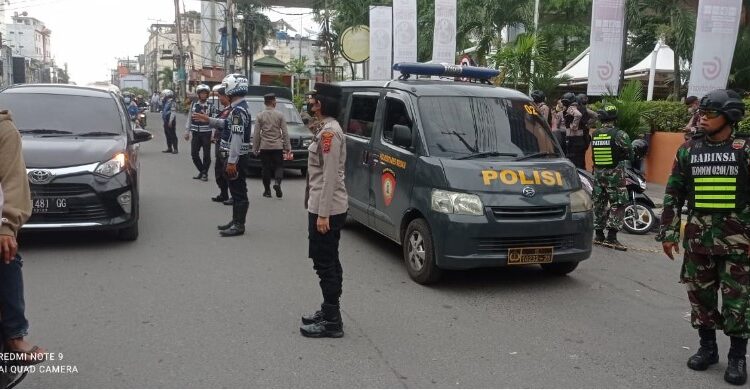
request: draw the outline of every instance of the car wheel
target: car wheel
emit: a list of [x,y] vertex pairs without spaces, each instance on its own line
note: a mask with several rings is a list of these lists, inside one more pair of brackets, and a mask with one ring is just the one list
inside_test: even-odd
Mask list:
[[440,278],[442,274],[442,270],[437,267],[435,257],[433,242],[430,229],[427,223],[424,219],[416,219],[408,225],[402,244],[403,250],[403,256],[409,276],[416,282],[420,284],[429,284],[437,282]]
[[563,276],[568,274],[575,270],[578,266],[580,262],[564,262],[562,263],[553,263],[541,264],[541,268],[546,272],[551,274]]
[[139,233],[139,224],[137,220],[133,225],[127,228],[121,229],[117,231],[117,238],[123,241],[134,241],[138,239]]

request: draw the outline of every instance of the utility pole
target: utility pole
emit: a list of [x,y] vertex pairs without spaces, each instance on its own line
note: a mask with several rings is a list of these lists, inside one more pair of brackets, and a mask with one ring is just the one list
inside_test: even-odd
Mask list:
[[184,49],[182,43],[182,27],[180,11],[179,4],[179,0],[174,0],[175,6],[176,21],[177,35],[177,43],[179,55],[179,59],[177,60],[178,74],[180,78],[180,85],[182,101],[184,102],[187,98],[186,81],[186,77],[183,77],[184,67]]
[[233,6],[233,0],[227,0],[227,42],[228,52],[231,57],[228,58],[229,65],[228,69],[230,73],[234,73],[235,69],[234,60],[235,53],[234,40],[234,30],[233,25],[234,17],[232,8]]

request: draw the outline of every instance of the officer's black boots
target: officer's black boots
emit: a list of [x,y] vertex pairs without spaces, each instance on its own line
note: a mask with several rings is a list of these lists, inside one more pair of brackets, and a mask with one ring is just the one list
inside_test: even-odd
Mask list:
[[605,246],[621,251],[627,251],[627,247],[619,242],[617,238],[617,231],[615,230],[608,230],[608,233],[605,241],[604,242],[604,246]]
[[263,193],[263,196],[267,198],[271,198],[272,196],[270,190],[270,188],[266,188]]
[[716,342],[716,331],[712,329],[699,329],[700,341],[700,348],[694,355],[689,358],[687,365],[690,369],[698,371],[704,371],[710,366],[719,362],[718,348]]
[[735,385],[742,385],[746,383],[747,379],[746,363],[747,343],[747,339],[731,337],[731,344],[728,356],[728,362],[724,377],[726,382]]
[[227,200],[223,201],[223,204],[226,205],[233,205],[234,203],[234,199],[232,198],[228,198]]
[[193,179],[198,180],[202,179],[203,174],[200,172],[195,176],[194,175]]
[[300,329],[301,334],[306,337],[317,338],[327,337],[334,338],[338,338],[343,337],[343,322],[341,316],[340,310],[338,305],[327,304],[325,303],[321,305],[322,313],[322,318],[317,322],[310,324],[301,326]]
[[283,195],[280,183],[276,182],[278,183],[273,186],[277,198],[282,198]]
[[220,194],[210,199],[214,202],[223,202],[228,200],[229,198],[229,196],[225,193],[220,193]]
[[224,237],[231,237],[236,236],[243,235],[245,231],[245,224],[247,212],[249,208],[249,202],[235,202],[233,205],[233,221],[231,225],[226,229],[220,231],[220,235]]
[[234,220],[232,220],[226,224],[222,225],[218,225],[217,228],[219,231],[223,231],[228,229],[234,224]]
[[310,325],[320,321],[323,319],[323,314],[322,310],[317,310],[312,314],[308,315],[304,315],[301,317],[301,321],[303,325]]
[[606,239],[604,234],[604,230],[596,230],[595,235],[593,242],[596,245],[603,245]]
[[206,182],[208,181],[208,177],[207,173],[202,173],[200,176],[200,180]]

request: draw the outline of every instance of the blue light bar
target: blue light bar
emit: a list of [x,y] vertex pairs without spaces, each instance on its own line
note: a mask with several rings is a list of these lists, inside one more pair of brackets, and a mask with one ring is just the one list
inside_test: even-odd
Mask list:
[[480,67],[465,66],[444,64],[431,64],[402,62],[394,64],[392,69],[400,72],[405,75],[441,76],[448,77],[462,77],[483,80],[488,80],[499,75],[501,71],[493,69]]

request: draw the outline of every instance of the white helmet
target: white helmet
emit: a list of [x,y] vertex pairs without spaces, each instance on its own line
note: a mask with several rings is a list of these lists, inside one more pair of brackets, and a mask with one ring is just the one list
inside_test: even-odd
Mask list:
[[248,81],[246,77],[240,74],[230,74],[223,79],[222,84],[225,88],[225,94],[230,97],[235,96],[245,96],[248,91]]
[[205,92],[209,93],[211,92],[211,88],[208,86],[204,84],[201,84],[196,87],[196,94],[200,94],[201,92]]
[[168,89],[164,89],[161,94],[162,94],[163,97],[172,97],[174,96],[174,92],[172,90]]

